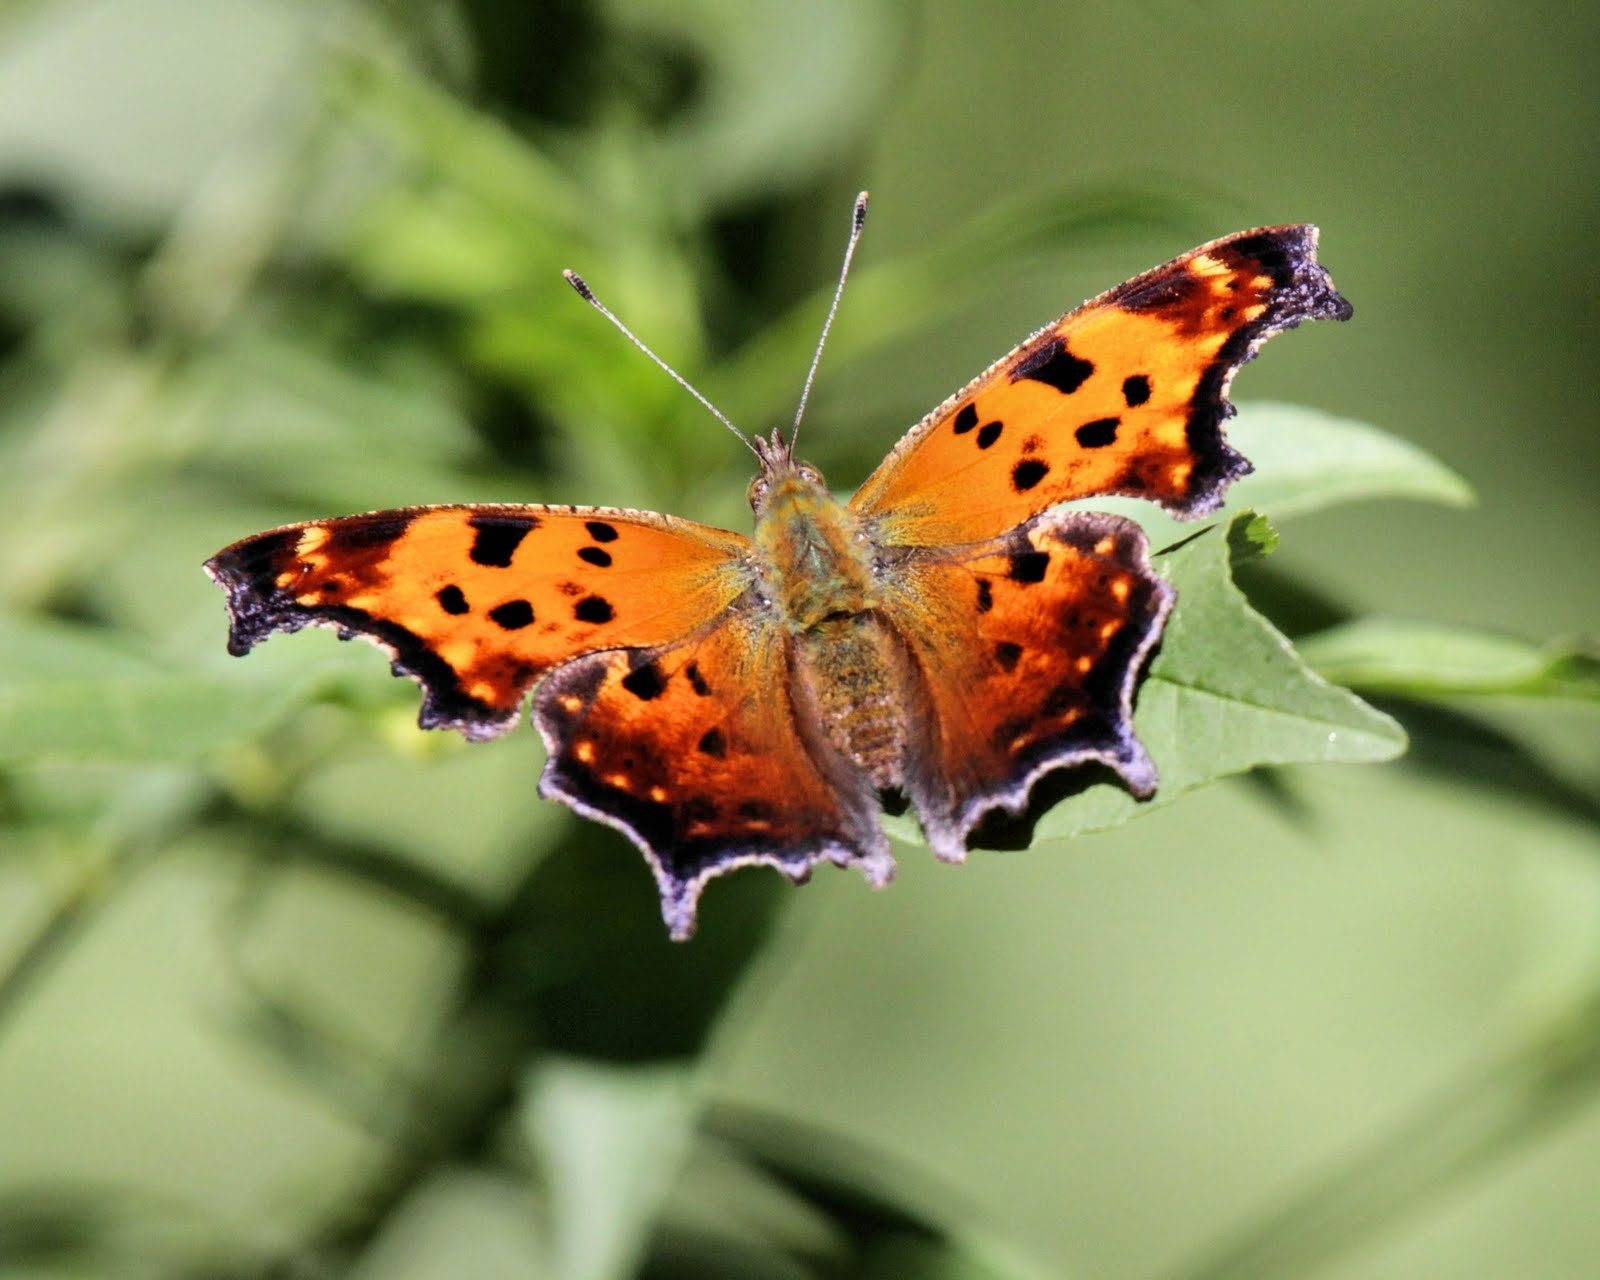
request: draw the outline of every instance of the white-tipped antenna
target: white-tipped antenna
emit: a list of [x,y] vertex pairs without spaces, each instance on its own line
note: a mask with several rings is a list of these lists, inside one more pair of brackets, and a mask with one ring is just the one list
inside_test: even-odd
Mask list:
[[599,300],[584,280],[575,271],[563,270],[563,276],[579,295],[606,318],[634,345],[698,401],[758,458],[762,457],[750,439],[701,393],[639,338],[607,307]]
[[819,365],[822,354],[839,306],[855,249],[863,229],[868,206],[869,192],[863,191],[857,197],[853,207],[851,229],[836,289],[820,335],[816,350],[803,386],[789,441],[791,453],[797,439],[798,431]]

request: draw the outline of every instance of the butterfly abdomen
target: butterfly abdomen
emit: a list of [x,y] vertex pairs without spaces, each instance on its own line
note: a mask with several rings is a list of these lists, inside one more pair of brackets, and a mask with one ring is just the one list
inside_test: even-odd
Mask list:
[[797,642],[795,669],[805,685],[805,692],[832,747],[866,773],[877,790],[900,786],[906,747],[905,722],[894,674],[896,654],[888,632],[875,613],[861,613],[830,619],[804,633]]

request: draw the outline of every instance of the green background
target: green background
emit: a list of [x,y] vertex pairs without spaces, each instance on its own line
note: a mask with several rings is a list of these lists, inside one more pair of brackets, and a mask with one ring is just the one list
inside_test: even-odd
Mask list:
[[[1198,242],[1248,225],[1311,220],[1356,319],[1282,338],[1238,379],[1238,400],[1289,400],[1378,425],[1427,449],[1473,482],[1476,509],[1370,502],[1289,523],[1273,573],[1359,611],[1473,625],[1543,642],[1600,626],[1595,234],[1600,231],[1600,21],[1582,5],[999,4],[280,4],[231,0],[14,1],[0,16],[0,300],[6,315],[0,573],[7,612],[117,628],[128,649],[230,683],[222,603],[197,566],[223,542],[281,521],[422,501],[515,500],[641,505],[742,528],[743,452],[570,296],[556,271],[570,265],[745,425],[762,430],[790,412],[817,314],[856,189],[873,192],[862,275],[1011,221],[990,252],[847,296],[801,449],[848,489],[922,411],[1062,309]],[[701,932],[744,938],[743,911],[784,913],[690,1078],[659,1045],[728,968],[680,966],[656,987],[618,981],[627,1050],[596,1057],[653,1063],[595,1113],[539,1100],[585,1083],[527,1067],[521,1142],[564,1151],[547,1117],[567,1116],[607,1187],[666,1174],[671,1221],[826,1234],[816,1220],[759,1204],[725,1210],[727,1168],[698,1146],[681,1176],[651,1136],[688,1094],[820,1125],[876,1153],[855,1163],[926,1190],[947,1219],[1050,1276],[1581,1277],[1600,1255],[1600,1129],[1592,1039],[1600,1000],[1600,743],[1592,707],[1505,699],[1460,704],[1493,738],[1427,738],[1403,765],[1302,769],[1206,790],[1110,833],[942,866],[910,846],[887,893],[831,872],[781,896],[714,885]],[[591,846],[612,895],[534,904],[621,956],[654,924],[649,880],[631,851],[581,831],[533,793],[541,752],[532,732],[473,748],[412,733],[415,693],[323,634],[276,640],[249,660],[264,745],[223,739],[198,761],[14,761],[0,795],[0,955],[32,955],[41,921],[63,918],[62,939],[6,1000],[0,1037],[0,1268],[21,1275],[134,1274],[299,1254],[306,1232],[393,1156],[395,1095],[425,1060],[445,1115],[510,1032],[440,1022],[469,978],[448,931],[355,878],[324,874],[267,820],[280,813],[350,856],[376,850],[504,903],[548,848]],[[335,1245],[332,1273],[389,1278],[626,1272],[625,1229],[596,1226],[625,1262],[537,1263],[572,1215],[494,1168],[504,1135],[430,1144],[411,1135],[427,1173]],[[583,950],[508,927],[496,963],[582,986],[560,961]],[[218,777],[236,811],[219,823],[196,797]],[[622,1031],[551,1033],[565,1051]]]

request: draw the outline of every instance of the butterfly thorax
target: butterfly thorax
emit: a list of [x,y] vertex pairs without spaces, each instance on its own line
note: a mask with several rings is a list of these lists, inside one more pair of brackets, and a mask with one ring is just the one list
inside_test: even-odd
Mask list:
[[794,467],[778,472],[771,479],[758,508],[755,539],[760,555],[760,569],[773,602],[790,632],[804,633],[831,619],[836,620],[864,613],[875,607],[870,558],[855,516],[829,492],[813,469]]
[[797,701],[804,705],[831,746],[863,770],[879,789],[899,785],[905,748],[904,721],[900,713],[893,639],[880,618],[868,540],[862,536],[857,516],[833,497],[813,468],[797,466],[775,470],[758,501],[755,540],[760,552],[762,574],[777,613],[791,636],[791,661]]

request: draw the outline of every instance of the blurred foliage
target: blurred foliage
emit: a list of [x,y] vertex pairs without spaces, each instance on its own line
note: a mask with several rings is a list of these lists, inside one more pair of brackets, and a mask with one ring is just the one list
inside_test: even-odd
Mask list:
[[[670,509],[738,526],[744,461],[687,397],[618,340],[559,280],[570,265],[737,422],[782,418],[810,354],[857,177],[916,34],[889,4],[764,5],[755,24],[734,4],[373,0],[232,14],[276,68],[267,102],[234,128],[178,204],[151,210],[105,200],[69,172],[0,172],[0,545],[0,1052],[37,1034],[47,993],[138,908],[187,949],[209,984],[184,996],[204,1025],[168,1029],[174,1053],[220,1038],[233,1092],[204,1095],[224,1151],[141,1146],[142,1122],[98,1136],[113,1174],[81,1174],[36,1132],[0,1138],[0,1274],[125,1276],[1014,1277],[1040,1273],[981,1226],[979,1209],[871,1146],[801,1118],[726,1106],[709,1083],[731,1012],[795,891],[751,872],[713,885],[693,944],[668,944],[638,855],[613,833],[534,800],[534,734],[476,749],[414,730],[415,693],[328,636],[271,644],[243,665],[224,656],[222,608],[197,564],[232,538],[294,518],[424,502],[548,499]],[[1327,589],[1273,569],[1278,524],[1359,500],[1471,501],[1457,474],[1392,434],[1307,409],[1260,403],[1233,427],[1258,473],[1235,487],[1223,516],[1197,531],[1132,503],[1100,503],[1144,522],[1181,602],[1139,702],[1138,727],[1164,774],[1157,804],[1141,805],[1099,777],[1061,779],[1020,826],[983,833],[996,848],[1110,828],[1231,775],[1246,775],[1262,808],[1304,822],[1291,764],[1390,760],[1412,739],[1411,765],[1467,796],[1494,793],[1593,829],[1600,818],[1589,758],[1557,746],[1551,715],[1592,715],[1600,683],[1592,647],[1365,615]],[[1592,1098],[1600,1081],[1599,986],[1591,986],[1345,1160],[1172,1271],[1173,1276],[1304,1276]],[[931,244],[878,245],[861,259],[826,366],[846,370],[953,320],[990,269],[1155,230],[1198,240],[1216,196],[1173,180],[1008,191]],[[861,473],[890,438],[811,424],[807,448],[839,476]],[[83,6],[34,0],[0,18],[0,47],[80,18]],[[152,3],[136,20],[188,31],[189,10]],[[158,953],[132,948],[111,968],[137,984]]]

